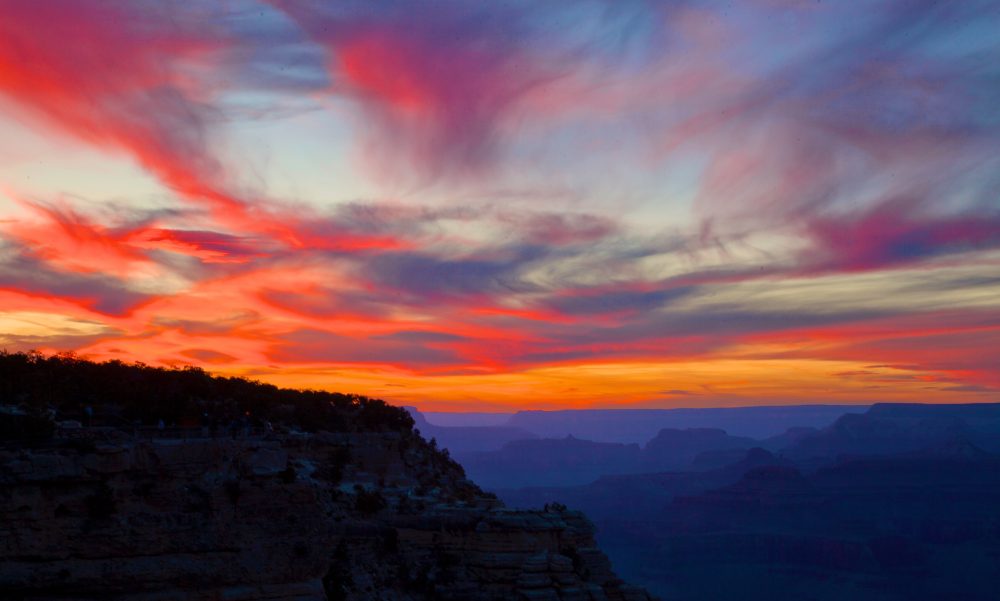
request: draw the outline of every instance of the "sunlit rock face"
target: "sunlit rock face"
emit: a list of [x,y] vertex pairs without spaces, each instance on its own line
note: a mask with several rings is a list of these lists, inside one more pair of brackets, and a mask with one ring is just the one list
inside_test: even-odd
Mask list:
[[582,514],[560,508],[532,511],[512,511],[465,479],[460,468],[412,432],[284,434],[255,438],[144,438],[112,429],[84,428],[32,446],[7,444],[0,452],[0,588],[13,598],[54,600],[84,598],[154,600],[225,599],[230,601],[356,599],[457,599],[646,600],[648,595],[616,578],[606,557],[595,546],[592,526]]

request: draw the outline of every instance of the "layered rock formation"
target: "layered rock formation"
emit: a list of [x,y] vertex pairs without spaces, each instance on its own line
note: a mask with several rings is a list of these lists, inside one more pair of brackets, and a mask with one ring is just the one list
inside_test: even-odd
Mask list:
[[511,511],[467,480],[458,466],[410,432],[286,433],[254,438],[144,438],[114,429],[83,428],[32,446],[10,444],[0,449],[0,595],[10,599],[249,600],[457,599],[468,600],[516,599],[640,601],[650,597],[616,578],[606,557],[595,546],[592,526],[581,513],[564,510]]

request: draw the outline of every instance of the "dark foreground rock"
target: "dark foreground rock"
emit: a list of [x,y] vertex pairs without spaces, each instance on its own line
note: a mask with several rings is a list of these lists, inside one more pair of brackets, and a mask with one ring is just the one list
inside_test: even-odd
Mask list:
[[556,601],[647,600],[648,594],[619,580],[593,539],[593,527],[581,513],[564,510],[512,511],[465,479],[459,467],[414,434],[396,432],[285,434],[259,438],[140,439],[119,430],[91,428],[63,434],[35,447],[8,445],[0,450],[0,593],[3,599],[254,600],[459,600],[542,599]]

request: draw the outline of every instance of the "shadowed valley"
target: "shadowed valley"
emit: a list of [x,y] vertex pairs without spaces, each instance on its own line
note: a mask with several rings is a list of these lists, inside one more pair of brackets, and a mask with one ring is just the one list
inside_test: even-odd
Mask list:
[[[506,443],[496,450],[456,454],[474,478],[514,507],[567,505],[585,512],[597,525],[599,541],[623,575],[665,599],[690,600],[741,599],[849,599],[871,600],[938,599],[986,600],[994,598],[1000,552],[1000,405],[879,404],[842,411],[827,424],[808,422],[759,439],[731,435],[718,428],[663,428],[647,442],[594,442],[576,437],[587,428],[566,419],[567,437],[554,439],[534,438]],[[719,423],[710,414],[730,410],[689,410],[709,425]]]

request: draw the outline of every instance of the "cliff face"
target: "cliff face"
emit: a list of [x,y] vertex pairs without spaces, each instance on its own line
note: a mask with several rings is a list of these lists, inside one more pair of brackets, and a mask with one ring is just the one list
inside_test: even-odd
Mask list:
[[591,524],[577,511],[511,511],[464,479],[461,470],[411,432],[287,434],[256,438],[137,438],[118,430],[92,428],[63,433],[41,446],[0,448],[0,597],[13,599],[262,600],[437,599],[648,600],[646,593],[617,580],[606,557],[596,548]]

